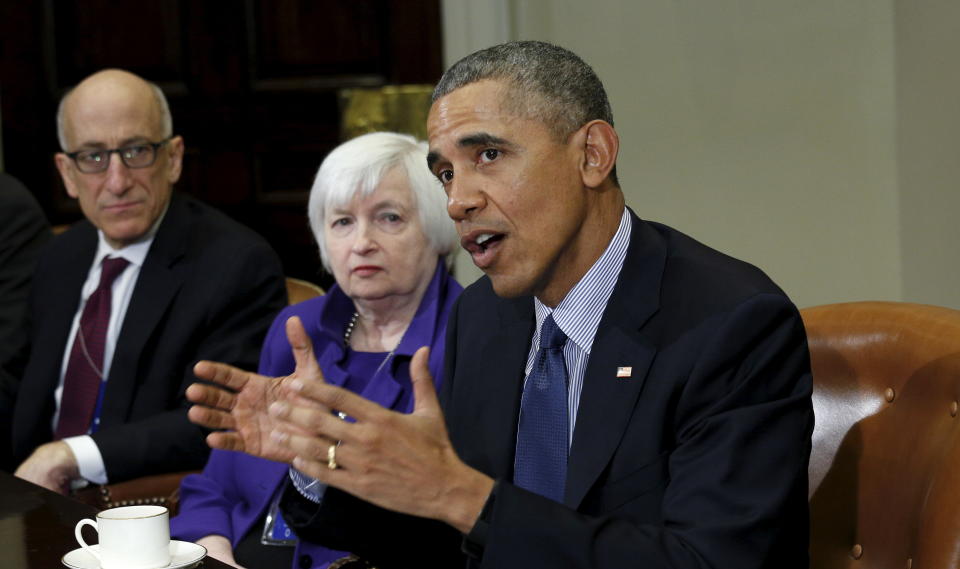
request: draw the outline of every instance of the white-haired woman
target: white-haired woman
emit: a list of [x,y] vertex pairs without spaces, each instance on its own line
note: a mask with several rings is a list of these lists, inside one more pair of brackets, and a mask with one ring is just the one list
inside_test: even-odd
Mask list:
[[[426,145],[411,137],[392,133],[374,133],[360,136],[337,147],[323,160],[309,198],[309,217],[325,268],[333,274],[337,283],[325,295],[287,308],[277,317],[264,343],[258,373],[274,377],[293,373],[294,361],[284,328],[288,317],[299,316],[309,336],[326,381],[343,386],[389,408],[409,413],[413,403],[408,363],[419,346],[431,346],[429,369],[439,384],[442,376],[443,345],[447,316],[461,288],[448,274],[444,259],[457,245],[457,234],[446,213],[446,197],[426,165]],[[204,544],[212,556],[234,565],[267,568],[322,567],[347,554],[308,543],[297,543],[283,522],[277,503],[289,466],[234,452],[214,451],[202,474],[186,477],[181,487],[181,513],[171,521],[171,536]]]

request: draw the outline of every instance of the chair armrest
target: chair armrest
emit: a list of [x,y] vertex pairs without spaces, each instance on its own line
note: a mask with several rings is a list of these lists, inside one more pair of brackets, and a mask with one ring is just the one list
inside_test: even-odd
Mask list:
[[179,489],[182,478],[198,471],[184,471],[179,472],[148,476],[117,483],[91,486],[73,492],[73,498],[102,510],[117,507],[135,505],[160,505],[169,508],[171,518],[177,513],[179,502]]

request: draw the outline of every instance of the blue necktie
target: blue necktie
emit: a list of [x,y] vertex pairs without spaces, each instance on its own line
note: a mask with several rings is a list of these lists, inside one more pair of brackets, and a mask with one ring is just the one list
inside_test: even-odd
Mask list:
[[563,347],[567,339],[564,333],[557,326],[551,314],[541,325],[540,345],[535,362],[523,390],[518,430],[515,461],[514,484],[559,502],[563,501],[565,485],[568,451],[567,375],[563,353]]

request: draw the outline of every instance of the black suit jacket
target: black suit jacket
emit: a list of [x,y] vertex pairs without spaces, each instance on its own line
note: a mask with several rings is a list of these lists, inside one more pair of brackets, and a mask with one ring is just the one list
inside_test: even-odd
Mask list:
[[[191,198],[175,194],[154,239],[136,283],[117,342],[103,402],[100,429],[92,436],[102,455],[111,483],[148,474],[202,467],[208,453],[203,430],[188,421],[185,388],[196,380],[191,368],[200,358],[227,362],[245,369],[255,368],[261,342],[275,314],[286,304],[286,293],[279,259],[263,239],[219,212]],[[38,266],[31,298],[33,327],[29,362],[18,389],[13,420],[14,459],[23,461],[35,447],[51,440],[54,397],[68,335],[97,246],[96,229],[85,220],[53,240]]]
[[[551,501],[511,485],[516,433],[525,363],[534,327],[533,299],[499,299],[485,278],[463,293],[449,323],[443,405],[452,441],[463,461],[498,480],[480,520],[463,545],[471,554],[470,566],[505,568],[548,567],[619,568],[689,567],[742,568],[807,567],[807,467],[813,421],[808,353],[801,318],[786,296],[758,269],[710,249],[671,228],[633,218],[631,242],[624,265],[595,337],[586,373],[570,454],[564,505]],[[451,566],[460,541],[431,533],[438,525],[376,513],[374,508],[331,489],[318,512],[288,490],[284,502],[298,529],[307,537],[350,548],[387,566],[414,566],[426,551],[435,566]],[[617,378],[617,367],[632,367],[631,378]]]
[[[44,245],[51,236],[50,229],[42,210],[30,192],[18,181],[9,175],[0,173],[0,417],[9,417],[12,412],[12,393],[2,393],[3,389],[9,389],[16,383],[12,378],[18,376],[25,362],[19,360],[27,343],[26,322],[30,283],[36,264]],[[0,468],[13,468],[8,462],[10,454],[10,434],[7,426],[0,422]]]

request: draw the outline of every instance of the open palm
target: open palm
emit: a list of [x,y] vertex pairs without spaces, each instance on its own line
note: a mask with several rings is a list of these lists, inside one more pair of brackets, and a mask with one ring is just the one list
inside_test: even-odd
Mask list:
[[189,419],[198,425],[219,430],[208,435],[207,442],[213,448],[242,452],[275,461],[288,462],[295,456],[289,449],[276,443],[270,434],[280,426],[269,412],[271,404],[280,402],[324,409],[319,403],[296,396],[287,386],[296,378],[304,383],[323,382],[323,375],[314,356],[311,343],[299,319],[294,316],[287,321],[287,333],[296,364],[294,372],[288,376],[273,378],[242,370],[226,364],[206,361],[198,362],[193,371],[198,377],[215,385],[197,383],[190,386],[186,394],[188,399],[195,404],[189,411]]

